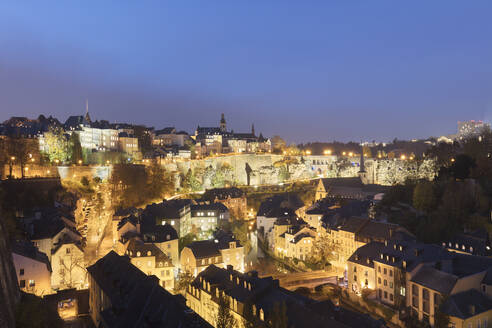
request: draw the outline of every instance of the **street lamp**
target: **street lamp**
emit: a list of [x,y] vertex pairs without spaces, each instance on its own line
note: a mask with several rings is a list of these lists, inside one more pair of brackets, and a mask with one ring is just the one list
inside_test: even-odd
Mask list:
[[82,164],[82,160],[78,160],[78,164],[81,165]]
[[55,159],[55,163],[58,164],[59,162],[59,160],[57,159]]
[[401,160],[405,160],[406,158],[406,157],[403,153],[400,157]]
[[349,157],[352,157],[353,156],[353,152],[349,152]]
[[342,155],[345,156],[346,154],[345,150],[343,153],[342,151]]
[[326,150],[324,150],[324,155],[331,155],[332,153],[332,151],[328,149]]
[[311,155],[311,150],[306,150],[306,155]]

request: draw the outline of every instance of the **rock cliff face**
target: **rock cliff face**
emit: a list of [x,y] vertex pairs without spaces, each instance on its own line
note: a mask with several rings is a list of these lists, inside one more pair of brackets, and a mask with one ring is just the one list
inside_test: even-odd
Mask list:
[[16,304],[20,301],[20,293],[19,291],[16,274],[9,245],[9,240],[2,217],[0,217],[0,327],[11,328],[15,327],[14,313]]

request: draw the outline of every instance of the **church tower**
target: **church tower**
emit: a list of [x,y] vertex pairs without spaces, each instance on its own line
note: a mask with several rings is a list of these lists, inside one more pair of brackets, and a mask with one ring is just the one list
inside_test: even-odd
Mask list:
[[358,174],[359,178],[360,178],[362,183],[364,184],[368,184],[369,183],[366,169],[365,170],[364,156],[363,147],[361,146],[360,164],[360,168]]
[[221,132],[225,132],[227,131],[226,128],[226,123],[224,115],[224,113],[221,114],[220,126],[220,130]]
[[252,124],[251,132],[254,137],[255,135],[255,131],[254,124]]

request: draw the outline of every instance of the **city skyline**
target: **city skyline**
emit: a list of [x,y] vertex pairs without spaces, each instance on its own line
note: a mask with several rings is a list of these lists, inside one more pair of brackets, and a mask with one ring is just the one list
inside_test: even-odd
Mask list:
[[225,114],[235,131],[248,131],[253,122],[257,130],[269,136],[280,135],[290,142],[409,139],[454,134],[457,121],[470,119],[490,121],[492,73],[486,64],[492,53],[492,47],[484,41],[492,30],[492,24],[486,15],[492,5],[486,2],[454,3],[438,2],[407,5],[384,2],[376,4],[340,4],[314,3],[307,5],[286,3],[281,7],[268,4],[228,5],[215,3],[194,7],[175,3],[144,5],[124,3],[119,6],[88,4],[83,5],[44,3],[27,6],[13,2],[0,4],[1,29],[12,33],[0,34],[0,64],[6,74],[0,74],[0,117],[2,121],[12,116],[26,116],[34,118],[39,114],[52,115],[62,120],[85,111],[85,98],[89,99],[90,111],[95,118],[161,127],[173,126],[191,133],[198,124],[214,126],[220,113]]

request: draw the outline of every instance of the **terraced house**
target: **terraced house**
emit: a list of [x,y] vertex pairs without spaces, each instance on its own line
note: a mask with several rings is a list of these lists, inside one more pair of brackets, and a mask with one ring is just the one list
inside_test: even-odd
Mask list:
[[452,327],[487,327],[492,318],[492,304],[490,300],[492,293],[492,259],[483,257],[450,252],[446,248],[435,245],[430,245],[408,240],[391,240],[383,243],[373,242],[359,248],[350,258],[348,262],[348,269],[349,291],[360,294],[363,289],[374,290],[376,298],[380,302],[396,309],[405,309],[408,314],[428,323],[432,326],[436,323],[436,315],[441,311],[450,317]]

